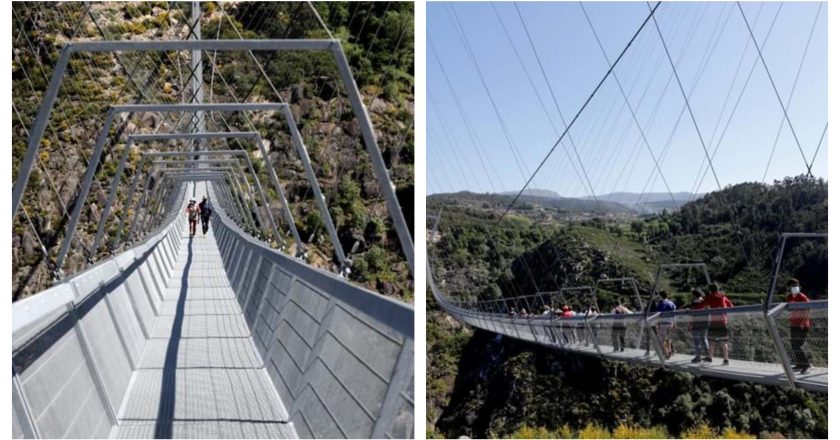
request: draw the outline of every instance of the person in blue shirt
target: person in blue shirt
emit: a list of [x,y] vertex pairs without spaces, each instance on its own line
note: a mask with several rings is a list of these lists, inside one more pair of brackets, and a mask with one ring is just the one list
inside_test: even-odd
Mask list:
[[[673,353],[673,348],[671,340],[671,330],[674,325],[674,317],[664,317],[659,320],[657,324],[658,332],[660,338],[662,342],[663,354],[667,360]],[[665,291],[660,291],[659,293],[660,301],[657,303],[655,311],[661,313],[674,311],[676,310],[676,306],[674,302],[668,298],[668,293]]]

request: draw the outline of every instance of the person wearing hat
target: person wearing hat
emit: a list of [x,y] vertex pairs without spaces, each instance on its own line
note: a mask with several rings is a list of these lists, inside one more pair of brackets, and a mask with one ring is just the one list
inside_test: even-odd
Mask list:
[[[807,354],[803,348],[811,328],[810,310],[804,309],[800,310],[794,310],[790,312],[789,322],[794,365],[798,369],[800,373],[805,374],[810,370],[810,361]],[[787,284],[787,295],[786,300],[788,303],[809,302],[807,295],[801,291],[799,280],[795,278],[790,278]]]
[[195,236],[196,226],[197,222],[201,213],[201,210],[197,204],[194,198],[190,198],[189,202],[185,211],[187,215],[189,224],[190,236],[191,237]]

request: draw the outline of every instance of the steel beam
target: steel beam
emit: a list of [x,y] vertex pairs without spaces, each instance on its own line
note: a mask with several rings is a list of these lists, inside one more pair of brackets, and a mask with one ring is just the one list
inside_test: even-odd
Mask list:
[[334,223],[327,207],[325,198],[322,193],[313,168],[307,151],[299,131],[290,110],[286,107],[284,114],[292,136],[293,142],[298,152],[299,157],[304,166],[310,186],[313,191],[313,196],[321,214],[322,219],[326,225],[339,265],[339,271],[343,276],[350,263],[347,259],[340,243]]
[[12,216],[15,217],[45,128],[46,122],[51,112],[71,55],[78,52],[161,51],[199,50],[232,51],[277,51],[288,50],[331,51],[334,57],[352,107],[361,129],[364,142],[368,151],[395,228],[397,232],[408,264],[413,274],[414,270],[413,242],[401,209],[387,168],[381,155],[371,121],[361,97],[339,40],[184,40],[162,41],[92,41],[68,43],[63,48],[44,98],[42,105],[30,131],[27,150],[13,190],[13,205]]
[[344,85],[354,113],[361,129],[364,142],[370,156],[374,171],[378,180],[395,229],[397,233],[407,262],[413,277],[414,273],[414,247],[412,238],[395,192],[395,188],[390,178],[390,174],[382,157],[370,117],[364,104],[344,53],[340,44],[335,44],[330,47],[336,61],[339,73]]
[[91,184],[95,174],[96,166],[99,162],[104,145],[108,137],[115,114],[111,109],[106,116],[105,125],[105,129],[100,132],[86,171],[79,194],[76,199],[67,229],[67,233],[55,262],[55,269],[60,277],[64,260],[69,250],[71,242],[73,236]]

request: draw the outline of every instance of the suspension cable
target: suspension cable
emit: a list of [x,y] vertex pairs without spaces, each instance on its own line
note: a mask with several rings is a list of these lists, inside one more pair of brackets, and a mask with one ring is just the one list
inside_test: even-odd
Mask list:
[[827,131],[828,123],[827,121],[823,131],[811,161],[810,166],[811,167],[813,167],[813,165],[817,157],[817,153],[818,153],[825,137]]
[[808,176],[811,176],[811,171],[810,166],[789,118],[787,110],[782,100],[765,60],[761,49],[756,40],[751,26],[747,20],[739,0],[737,5],[749,32],[752,42],[758,53],[759,58],[770,81],[776,97],[780,106],[781,106],[785,119],[793,136],[798,149],[807,168],[807,172]]
[[595,88],[569,123],[559,138],[550,149],[522,188],[510,203],[494,226],[494,230],[499,225],[501,221],[518,200],[533,179],[577,120],[585,108],[586,108],[620,60],[621,60],[645,26],[651,19],[661,3],[661,1],[655,5],[619,55],[597,84]]
[[[800,76],[812,39],[813,35],[822,7],[823,3],[819,2],[817,10],[806,43],[793,83],[787,102],[784,104],[783,109],[786,113],[789,108],[797,86]],[[761,181],[764,182],[770,167],[780,136],[785,121],[785,117],[784,115],[779,124],[773,146],[764,171]],[[810,174],[811,165],[806,161],[806,165]]]
[[[679,205],[676,200],[658,161],[651,147],[644,130],[639,122],[635,112],[632,107],[625,91],[615,72],[612,70],[611,75],[617,85],[627,107],[647,149],[662,180],[676,209]],[[578,2],[588,25],[594,36],[606,63],[611,64],[608,56],[593,24],[582,2]]]

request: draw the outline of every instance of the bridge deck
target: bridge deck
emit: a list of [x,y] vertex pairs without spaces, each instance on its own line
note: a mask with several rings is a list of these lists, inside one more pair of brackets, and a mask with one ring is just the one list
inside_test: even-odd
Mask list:
[[287,412],[268,376],[225,272],[216,242],[212,234],[203,236],[199,233],[195,238],[181,236],[178,262],[168,283],[161,314],[156,320],[140,361],[132,377],[129,390],[118,413],[119,424],[112,433],[112,437],[125,438],[175,437],[180,438],[294,438],[296,433],[287,422]]
[[[545,346],[587,355],[598,356],[619,361],[661,367],[663,364],[653,348],[647,353],[637,329],[632,337],[628,335],[628,345],[624,351],[614,351],[613,345],[609,343],[611,333],[604,328],[597,332],[598,348],[591,344],[583,344],[584,340],[591,341],[587,331],[580,328],[576,329],[575,336],[571,338],[572,333],[565,333],[572,340],[559,343],[565,332],[570,332],[569,328],[564,329],[559,322],[542,318],[514,318],[493,314],[471,312],[460,316],[462,320],[470,325],[512,338],[537,343]],[[664,366],[672,370],[683,371],[696,375],[713,377],[772,385],[789,385],[789,381],[781,364],[777,362],[765,362],[738,358],[739,354],[743,355],[747,350],[738,350],[730,351],[730,364],[723,366],[721,357],[716,357],[713,362],[692,363],[693,356],[690,342],[683,341],[682,350],[678,349],[673,356],[666,360]],[[814,392],[828,392],[828,369],[826,365],[816,365],[804,374],[797,372],[795,378],[797,386]],[[735,340],[730,342],[730,348],[749,343],[761,343],[759,341]],[[686,337],[683,331],[676,330],[671,334],[675,342]],[[448,312],[458,316],[459,310],[450,308]],[[583,325],[583,321],[579,321],[577,325]],[[767,339],[766,344],[773,343]]]
[[[731,359],[729,365],[722,365],[722,358],[718,357],[711,362],[692,363],[693,355],[681,353],[674,353],[672,357],[667,360],[668,368],[685,371],[696,375],[775,385],[785,385],[789,383],[781,365],[761,362]],[[637,363],[655,366],[661,366],[661,362],[654,350],[646,353],[644,349],[627,348],[623,351],[613,351],[612,345],[600,345],[601,355],[606,358],[632,363]],[[813,391],[820,391],[824,392],[828,385],[828,369],[823,367],[813,367],[806,374],[797,373],[796,380],[801,387]],[[597,356],[599,352],[592,345],[571,344],[563,346],[566,350]]]

